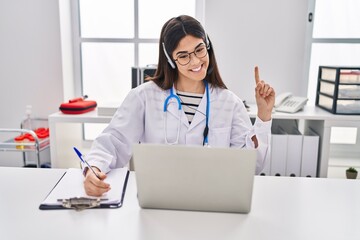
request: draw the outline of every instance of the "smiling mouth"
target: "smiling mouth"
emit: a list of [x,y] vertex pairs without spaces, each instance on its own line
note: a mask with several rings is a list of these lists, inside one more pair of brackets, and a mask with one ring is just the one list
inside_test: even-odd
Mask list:
[[199,72],[201,70],[202,66],[201,64],[199,67],[191,69],[192,72]]

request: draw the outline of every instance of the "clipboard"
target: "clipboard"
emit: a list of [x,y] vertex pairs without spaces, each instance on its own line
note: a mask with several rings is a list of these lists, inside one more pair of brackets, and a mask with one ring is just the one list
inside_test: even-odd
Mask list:
[[125,168],[112,169],[107,175],[105,181],[111,185],[111,190],[103,195],[99,198],[86,195],[83,184],[84,178],[82,169],[69,168],[61,177],[48,194],[38,208],[42,210],[69,209],[81,210],[91,208],[119,208],[123,205],[129,174],[129,170]]

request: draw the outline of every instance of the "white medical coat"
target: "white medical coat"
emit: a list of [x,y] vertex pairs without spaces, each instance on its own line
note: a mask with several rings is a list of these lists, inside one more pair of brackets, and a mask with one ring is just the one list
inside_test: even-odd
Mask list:
[[[94,140],[92,147],[86,158],[90,165],[97,166],[102,172],[108,172],[113,168],[123,167],[130,161],[132,154],[132,145],[135,143],[156,143],[165,144],[165,134],[169,143],[176,141],[178,128],[180,127],[180,133],[178,143],[184,145],[202,145],[206,118],[206,106],[207,102],[205,93],[190,125],[183,110],[178,111],[178,103],[175,98],[171,98],[167,107],[167,112],[164,114],[164,105],[165,99],[170,95],[170,90],[164,90],[159,87],[154,82],[150,81],[131,90],[121,105],[116,112],[107,128]],[[263,168],[265,160],[268,158],[271,134],[271,121],[264,122],[257,117],[253,126],[246,109],[242,101],[233,93],[227,89],[213,88],[209,83],[210,99],[209,122],[209,128],[208,141],[210,146],[215,147],[229,147],[254,148],[254,144],[250,137],[256,135],[258,142],[256,172],[259,173]],[[164,123],[166,114],[167,133],[165,133]],[[172,90],[176,93],[175,89]]]

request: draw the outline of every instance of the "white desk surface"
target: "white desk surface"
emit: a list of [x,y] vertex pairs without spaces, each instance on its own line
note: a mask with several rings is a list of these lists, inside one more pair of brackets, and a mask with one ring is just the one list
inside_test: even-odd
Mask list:
[[94,111],[87,112],[82,114],[65,114],[61,112],[57,112],[50,115],[49,116],[49,121],[50,123],[57,122],[80,123],[108,123],[111,121],[112,117],[113,116],[98,115],[97,110],[96,108]]
[[[332,114],[318,107],[314,106],[310,106],[306,105],[303,110],[292,114],[280,112],[274,112],[272,115],[273,119],[296,119],[319,120],[326,120],[349,121],[356,121],[360,120],[360,115],[350,115]],[[99,115],[96,110],[82,114],[64,114],[61,112],[57,112],[49,115],[49,121],[62,122],[84,122],[105,123],[109,123],[112,118],[112,116]],[[256,117],[257,113],[257,108],[256,104],[250,104],[250,111],[248,112],[250,117]]]
[[[295,113],[273,112],[272,117],[274,119],[295,119],[316,120],[327,120],[348,121],[360,121],[360,115],[349,115],[333,114],[320,108],[316,106],[311,106],[305,105],[303,109]],[[249,104],[250,108],[249,115],[251,117],[256,117],[257,113],[257,108],[256,104]]]
[[77,212],[73,210],[38,210],[39,205],[63,173],[65,169],[32,169],[0,167],[0,227],[1,239],[7,240],[38,239],[54,240],[75,239],[107,239],[127,239],[138,240],[142,239],[153,240],[169,239],[173,240],[196,239],[216,240],[223,239],[249,239],[253,240],[262,239],[292,240],[317,239],[335,240],[342,239],[360,239],[360,181],[356,180],[313,178],[264,177],[256,176],[253,195],[252,210],[249,214],[239,214],[140,209],[137,202],[134,173],[131,173],[123,207],[118,209],[94,209]]

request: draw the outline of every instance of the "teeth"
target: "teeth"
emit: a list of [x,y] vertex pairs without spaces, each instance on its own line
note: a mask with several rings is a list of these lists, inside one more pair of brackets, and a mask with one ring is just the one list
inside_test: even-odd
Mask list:
[[196,72],[200,70],[201,68],[201,66],[197,67],[199,68],[192,69],[192,71]]

